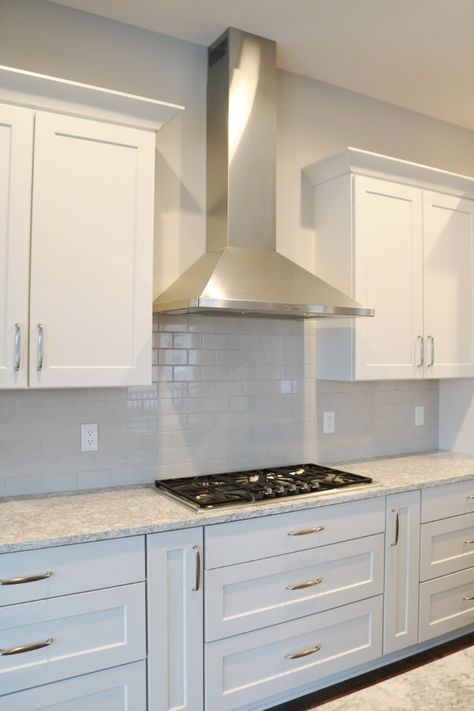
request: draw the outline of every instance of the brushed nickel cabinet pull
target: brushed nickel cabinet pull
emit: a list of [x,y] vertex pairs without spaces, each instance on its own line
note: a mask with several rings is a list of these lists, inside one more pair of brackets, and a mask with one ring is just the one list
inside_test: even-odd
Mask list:
[[431,357],[430,361],[427,365],[429,366],[427,367],[433,367],[434,363],[435,355],[435,349],[434,340],[433,336],[427,336],[427,342],[431,342]]
[[419,345],[419,359],[417,363],[417,367],[419,368],[423,367],[424,363],[424,341],[423,336],[418,336],[416,340]]
[[464,542],[466,544],[474,544],[474,539],[465,539]]
[[303,529],[296,531],[292,531],[288,532],[289,537],[290,536],[299,536],[308,535],[320,532],[324,530],[324,526],[316,526],[318,527],[306,528],[308,529]]
[[54,642],[54,638],[49,638],[49,639],[42,641],[19,646],[7,649],[0,649],[0,656],[8,656],[13,655],[20,654],[33,651],[49,646]]
[[193,549],[195,552],[195,583],[192,591],[197,591],[200,589],[201,575],[201,558],[200,547],[197,545],[193,545]]
[[474,595],[464,595],[463,598],[463,600],[468,601],[474,601]]
[[53,571],[48,571],[44,573],[29,576],[19,577],[7,579],[0,579],[0,585],[15,585],[34,582],[43,580],[48,578],[53,575]]
[[37,338],[37,370],[40,371],[43,369],[44,361],[44,329],[43,325],[39,323],[37,326],[38,331]]
[[19,371],[21,367],[22,344],[21,335],[21,327],[19,323],[15,323],[15,328],[14,351],[14,370]]
[[295,653],[291,654],[286,654],[285,657],[286,658],[290,660],[298,659],[304,657],[311,655],[320,651],[321,649],[321,645],[317,645],[313,647],[300,652]]
[[399,541],[400,524],[399,517],[399,512],[397,509],[393,509],[391,513],[396,513],[395,526],[395,541],[390,545],[393,547],[397,546]]
[[466,498],[468,500],[474,500],[474,495],[467,495]]
[[318,579],[311,580],[306,582],[295,584],[290,584],[286,586],[287,591],[288,590],[297,590],[309,588],[317,585],[321,584],[323,580],[322,578],[318,578]]

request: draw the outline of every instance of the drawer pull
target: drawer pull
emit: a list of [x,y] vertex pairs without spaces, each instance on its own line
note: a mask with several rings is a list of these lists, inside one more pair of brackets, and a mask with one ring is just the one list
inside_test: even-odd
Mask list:
[[474,539],[465,539],[464,542],[466,544],[474,544]]
[[286,658],[290,660],[298,659],[304,657],[311,655],[320,651],[321,649],[321,645],[317,645],[313,647],[303,651],[292,654],[286,654],[285,657]]
[[0,580],[0,585],[14,585],[34,582],[43,580],[47,579],[53,575],[53,571],[48,571],[45,573],[30,576],[7,579]]
[[468,601],[474,601],[474,595],[464,595],[463,598],[463,600]]
[[296,531],[292,531],[288,532],[289,537],[290,536],[299,536],[308,535],[320,532],[324,530],[324,526],[318,526],[311,528],[303,529]]
[[6,656],[24,653],[33,651],[49,646],[53,643],[54,639],[50,638],[43,641],[38,642],[7,649],[0,649],[0,656]]
[[317,585],[321,584],[323,580],[322,578],[317,578],[319,579],[316,579],[301,583],[297,584],[290,584],[286,586],[287,591],[288,590],[297,590],[309,588]]
[[468,500],[474,500],[474,495],[469,495],[465,498]]

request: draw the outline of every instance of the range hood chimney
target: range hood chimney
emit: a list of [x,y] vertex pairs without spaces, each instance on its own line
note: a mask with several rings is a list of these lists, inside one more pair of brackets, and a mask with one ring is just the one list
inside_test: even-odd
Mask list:
[[208,50],[207,143],[207,252],[154,301],[154,311],[174,314],[195,313],[230,313],[285,317],[373,316],[373,310],[363,307],[351,298],[276,252],[276,46],[274,42],[230,27]]

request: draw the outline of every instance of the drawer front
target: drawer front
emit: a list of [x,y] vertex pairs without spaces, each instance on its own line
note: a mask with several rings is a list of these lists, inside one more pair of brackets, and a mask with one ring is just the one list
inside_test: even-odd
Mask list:
[[9,605],[52,597],[143,581],[145,576],[144,536],[126,538],[3,554],[0,557],[0,605]]
[[[131,585],[6,607],[0,609],[0,693],[5,694],[145,658],[146,652],[145,625],[145,583]],[[6,650],[27,647],[23,653],[5,654]],[[29,645],[42,645],[51,640],[49,645],[28,651]]]
[[323,506],[285,514],[277,514],[249,520],[207,526],[205,530],[206,552],[206,568],[211,569],[223,566],[294,552],[383,532],[385,528],[385,501],[383,496],[375,498],[335,505]]
[[423,524],[421,530],[421,580],[424,581],[469,568],[474,565],[474,512],[463,515]]
[[13,694],[0,698],[0,711],[141,711],[146,711],[146,673],[145,662],[142,661],[112,669],[102,671]]
[[426,488],[422,490],[422,500],[421,519],[422,523],[467,513],[474,512],[474,479],[440,486]]
[[206,575],[206,641],[215,640],[304,616],[377,595],[383,592],[384,534],[372,536],[295,553],[208,571]]
[[374,598],[265,629],[206,644],[206,711],[227,711],[263,701],[283,692],[287,692],[378,657],[382,654],[382,595]]
[[422,642],[460,628],[474,623],[474,567],[470,569],[420,584],[420,641]]

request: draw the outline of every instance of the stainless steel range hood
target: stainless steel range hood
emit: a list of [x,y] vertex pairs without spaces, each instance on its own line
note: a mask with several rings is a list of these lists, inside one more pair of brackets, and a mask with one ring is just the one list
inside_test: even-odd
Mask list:
[[207,124],[207,252],[154,301],[154,311],[173,313],[232,313],[298,317],[373,316],[373,310],[362,306],[348,296],[276,252],[276,43],[230,27],[209,49]]

